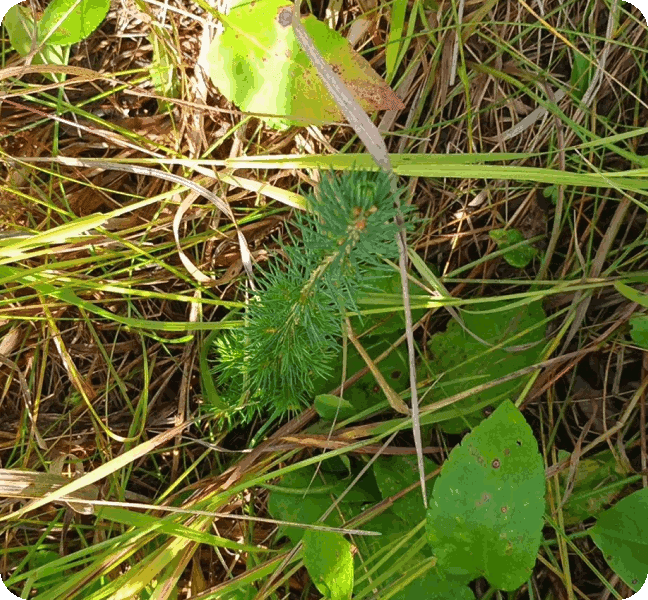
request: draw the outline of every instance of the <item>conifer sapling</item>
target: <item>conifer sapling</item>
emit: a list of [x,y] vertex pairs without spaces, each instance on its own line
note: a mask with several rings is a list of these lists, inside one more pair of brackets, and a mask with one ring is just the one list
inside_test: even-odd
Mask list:
[[[297,215],[296,226],[300,236],[289,235],[289,244],[279,243],[285,260],[272,261],[267,271],[261,274],[247,308],[244,326],[216,341],[218,382],[225,400],[249,418],[257,411],[269,410],[279,415],[304,403],[313,391],[313,381],[319,377],[330,378],[333,358],[339,353],[344,313],[357,310],[358,293],[375,290],[372,281],[391,272],[383,259],[396,260],[398,256],[396,214],[397,199],[391,191],[389,176],[383,172],[349,171],[338,177],[333,173],[324,174],[316,193],[308,196],[308,212]],[[409,207],[401,208],[401,212],[410,213]]]

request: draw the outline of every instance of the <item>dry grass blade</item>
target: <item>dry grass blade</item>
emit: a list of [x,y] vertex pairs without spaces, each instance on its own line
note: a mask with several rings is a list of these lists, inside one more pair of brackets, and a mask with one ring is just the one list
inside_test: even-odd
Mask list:
[[[22,499],[41,499],[70,483],[70,479],[64,476],[50,473],[43,473],[14,469],[0,469],[0,497]],[[83,514],[93,514],[92,505],[83,503],[83,501],[93,501],[98,499],[99,489],[92,484],[60,497],[58,501],[66,503],[76,512]]]
[[138,165],[126,164],[101,160],[88,160],[65,157],[55,157],[48,159],[23,159],[27,162],[56,162],[63,165],[110,170],[149,176],[172,182],[191,189],[208,200],[232,220],[236,230],[240,247],[243,265],[251,279],[253,275],[250,253],[247,243],[238,225],[229,205],[218,196],[201,185],[187,178],[160,170]]
[[189,421],[173,428],[137,446],[86,474],[52,491],[21,508],[17,511],[8,515],[0,516],[0,521],[14,520],[29,512],[37,509],[51,502],[59,501],[69,497],[76,492],[91,485],[148,454],[156,448],[170,440],[190,425],[194,421]]
[[[56,65],[48,64],[46,65],[25,65],[17,67],[5,67],[0,69],[0,80],[20,77],[26,74],[49,74],[54,73],[78,76],[78,81],[111,80],[111,78],[101,73],[96,72],[90,69],[66,65]],[[74,80],[66,83],[74,83]]]
[[388,383],[380,371],[357,338],[353,330],[350,320],[346,317],[346,332],[348,337],[362,358],[380,386],[388,401],[394,410],[402,414],[409,415],[410,411],[407,406],[399,396]]

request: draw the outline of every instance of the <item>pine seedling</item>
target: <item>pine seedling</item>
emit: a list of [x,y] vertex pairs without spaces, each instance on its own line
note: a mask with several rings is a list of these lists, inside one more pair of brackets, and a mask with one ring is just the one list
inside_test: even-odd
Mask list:
[[324,175],[317,191],[308,198],[308,213],[299,214],[296,220],[298,235],[290,234],[289,245],[279,242],[284,260],[273,261],[257,282],[257,289],[248,303],[245,326],[216,341],[218,383],[233,409],[239,409],[248,418],[264,410],[280,415],[305,403],[314,390],[314,380],[331,377],[333,359],[339,352],[345,312],[357,310],[358,293],[375,290],[372,284],[377,278],[391,273],[383,259],[396,260],[398,256],[396,215],[398,199],[391,190],[389,176],[383,172],[350,171],[339,177],[332,173]]

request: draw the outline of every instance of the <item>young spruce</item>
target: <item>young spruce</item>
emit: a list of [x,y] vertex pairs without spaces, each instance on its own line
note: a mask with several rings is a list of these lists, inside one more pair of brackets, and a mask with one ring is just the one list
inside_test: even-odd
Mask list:
[[[289,245],[279,242],[285,261],[273,261],[257,282],[257,290],[250,299],[245,319],[247,325],[216,341],[218,382],[226,401],[248,418],[258,412],[267,410],[277,416],[297,407],[312,395],[314,379],[331,376],[331,362],[340,350],[344,312],[357,310],[356,301],[360,293],[375,290],[371,282],[392,272],[383,259],[398,260],[396,213],[397,199],[391,191],[389,176],[383,172],[350,171],[339,177],[332,173],[324,175],[316,193],[308,197],[308,212],[297,215],[296,226],[300,236],[289,234]],[[410,212],[407,206],[401,212]]]

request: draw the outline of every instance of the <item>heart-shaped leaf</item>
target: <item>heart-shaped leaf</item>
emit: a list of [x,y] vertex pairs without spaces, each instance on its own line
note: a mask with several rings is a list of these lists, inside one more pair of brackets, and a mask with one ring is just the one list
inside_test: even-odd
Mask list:
[[337,419],[338,421],[346,419],[352,416],[356,411],[353,405],[347,400],[331,394],[321,394],[315,397],[314,406],[320,417],[324,419],[331,420]]
[[429,570],[422,578],[416,579],[405,588],[392,597],[395,600],[475,600],[474,594],[468,585],[460,578],[444,577],[436,570]]
[[[456,320],[450,321],[446,331],[432,335],[428,346],[433,357],[426,365],[428,377],[435,381],[435,398],[441,399],[478,387],[534,364],[540,359],[546,326],[543,322],[545,317],[541,302],[537,301],[524,306],[510,307],[507,301],[495,301],[471,306],[470,310],[462,310],[464,329]],[[479,391],[445,409],[449,413],[464,413],[462,416],[440,423],[444,430],[450,433],[458,433],[480,422],[485,414],[478,408],[494,407],[507,397],[512,397],[525,381],[519,377]],[[466,333],[465,328],[494,347],[490,347]]]
[[533,568],[540,543],[543,523],[545,482],[542,458],[531,429],[518,409],[509,401],[505,401],[483,422],[464,438],[460,446],[453,449],[435,484],[433,498],[427,516],[427,528],[428,540],[438,561],[438,568],[449,574],[483,576],[496,588],[513,591],[528,579]]
[[[515,248],[505,251],[504,258],[507,263],[516,268],[525,268],[533,259],[537,253],[537,249],[527,243]],[[518,229],[499,229],[495,230],[491,230],[489,234],[491,238],[495,241],[500,249],[506,249],[525,240],[523,235]]]
[[641,315],[630,318],[630,325],[631,327],[630,334],[632,341],[644,349],[648,349],[648,317]]
[[[273,518],[285,521],[307,524],[318,522],[331,505],[334,498],[343,493],[356,474],[351,472],[346,478],[336,474],[325,474],[320,471],[318,476],[315,466],[308,466],[285,475],[278,484],[274,485],[268,502],[268,509]],[[375,501],[377,493],[367,485],[369,477],[360,481],[346,494],[342,508],[344,513],[352,506],[351,514],[358,514],[361,504]],[[280,526],[280,535],[285,535],[295,544],[302,540],[305,529],[296,527]],[[340,526],[343,520],[338,510],[332,512],[326,520],[325,524],[331,526]]]
[[[607,450],[589,458],[581,459],[578,463],[578,467],[572,481],[572,491],[562,509],[563,513],[563,521],[566,526],[576,524],[593,516],[597,516],[602,512],[606,505],[610,505],[624,488],[612,484],[625,478],[623,474],[618,467],[614,456],[611,451]],[[559,475],[562,494],[567,487],[570,477],[568,471],[563,471]],[[569,453],[559,449],[558,456],[559,462],[569,458]]]
[[20,5],[13,5],[7,12],[2,22],[7,32],[12,47],[22,56],[26,56],[30,52],[32,45],[32,40],[37,39],[37,30],[36,25],[31,16],[31,11],[27,8]]
[[[419,475],[416,457],[412,456],[393,456],[389,457],[380,457],[374,464],[373,470],[379,488],[384,499],[391,497],[410,485],[419,481]],[[416,488],[394,502],[391,509],[400,517],[413,525],[418,523],[425,518],[426,514],[421,495],[420,488]],[[425,457],[424,461],[426,475],[432,472],[438,467],[435,463]],[[433,480],[429,480],[426,486],[428,495],[432,492]]]

